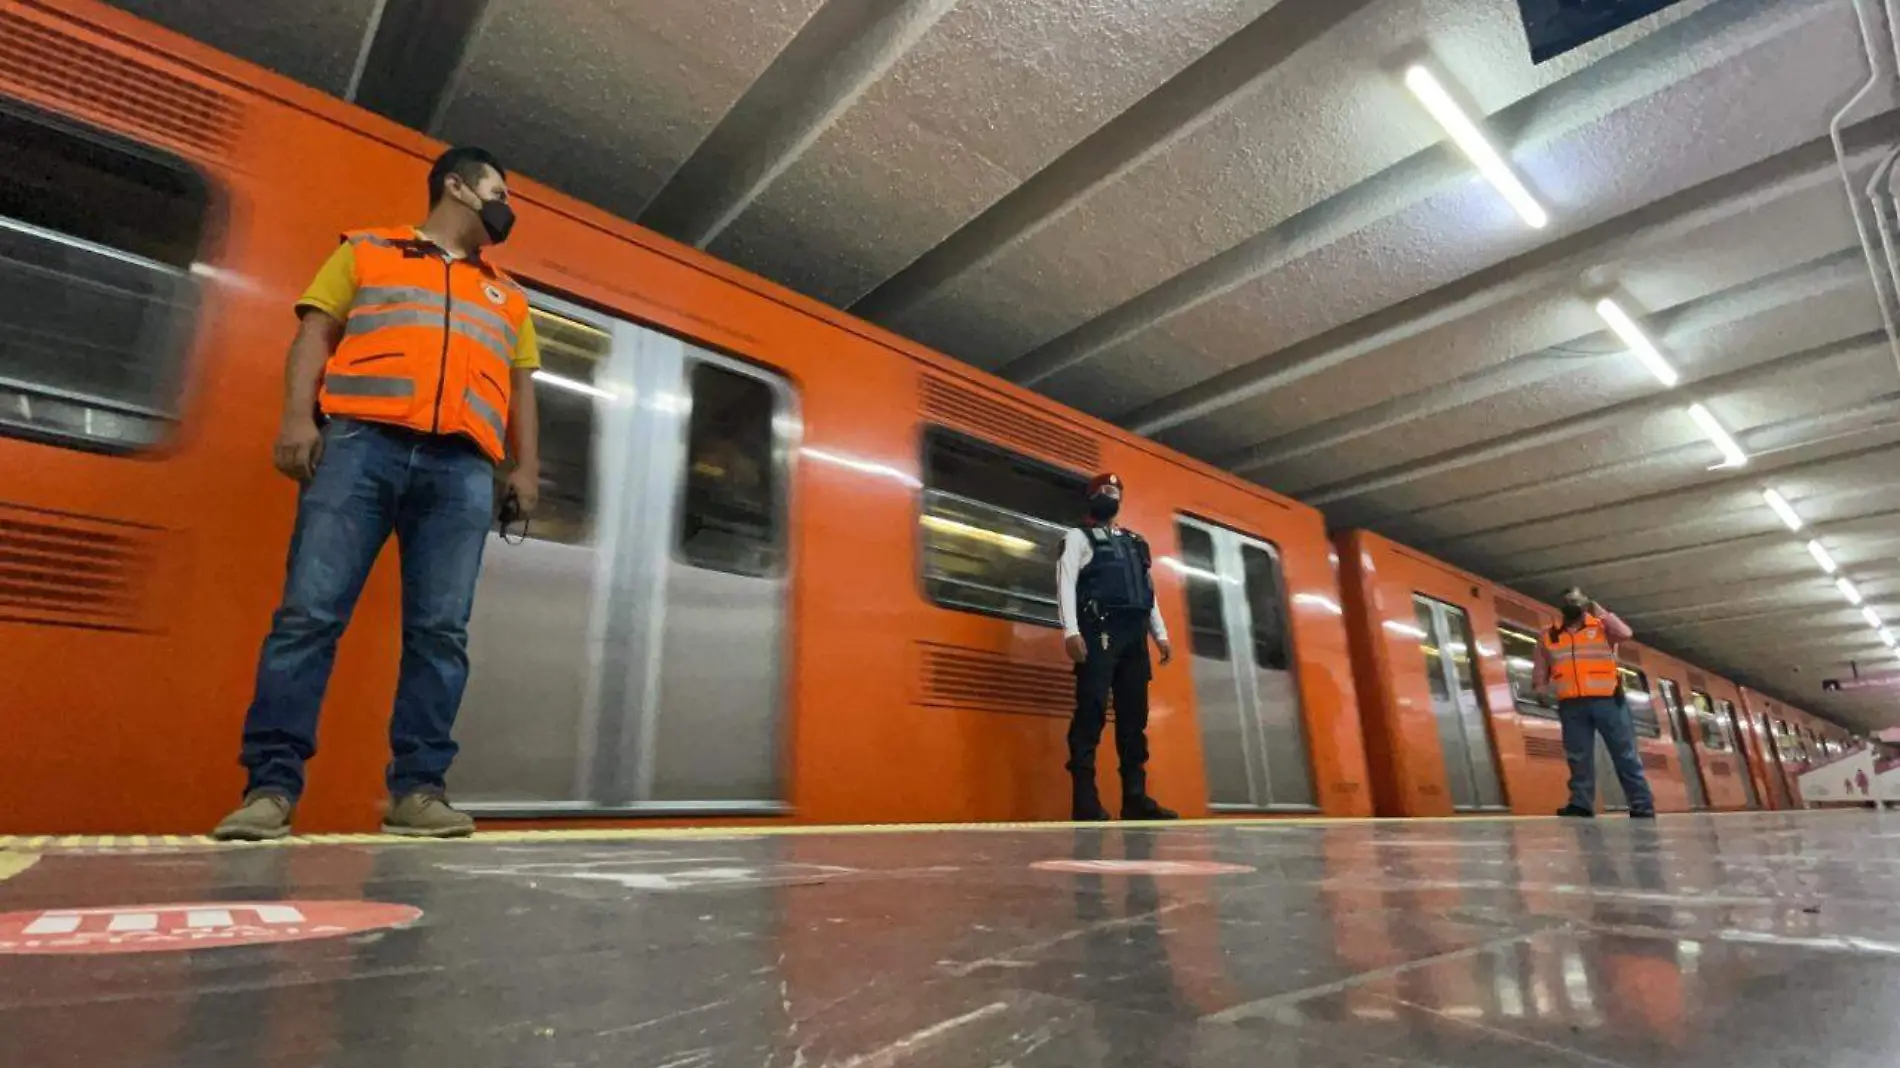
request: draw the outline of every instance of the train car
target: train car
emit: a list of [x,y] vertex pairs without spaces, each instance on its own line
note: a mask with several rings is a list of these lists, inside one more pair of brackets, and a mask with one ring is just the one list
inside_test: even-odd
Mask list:
[[1780,762],[1780,755],[1773,723],[1778,716],[1779,703],[1748,687],[1741,687],[1738,737],[1746,760],[1751,782],[1765,810],[1785,810],[1794,806]]
[[[1092,472],[1115,469],[1130,487],[1126,521],[1156,545],[1158,592],[1180,661],[1154,678],[1151,777],[1157,794],[1186,813],[1371,812],[1332,550],[1319,512],[1019,389],[526,180],[514,183],[520,226],[496,258],[531,291],[542,346],[543,508],[523,545],[491,540],[470,637],[473,664],[450,789],[482,819],[942,821],[1065,817],[1064,735],[1073,686],[1054,620],[1054,545]],[[441,148],[416,133],[91,0],[0,3],[0,264],[10,336],[29,339],[0,382],[0,679],[0,832],[201,832],[237,799],[236,748],[258,649],[281,583],[295,492],[269,465],[294,300],[343,230],[420,218],[427,164]],[[377,566],[340,651],[299,827],[311,831],[374,827],[400,633],[394,549]],[[1104,743],[1103,786],[1113,792],[1113,745]]]
[[[1411,816],[1474,812],[1549,813],[1567,802],[1568,769],[1554,708],[1532,690],[1537,633],[1559,622],[1557,610],[1371,532],[1351,531],[1338,536],[1342,583],[1377,809],[1382,815]],[[1762,792],[1741,741],[1747,700],[1737,685],[1632,640],[1619,648],[1620,669],[1644,765],[1660,811],[1741,810],[1762,807]],[[1613,811],[1629,807],[1600,738],[1596,744],[1598,808]]]

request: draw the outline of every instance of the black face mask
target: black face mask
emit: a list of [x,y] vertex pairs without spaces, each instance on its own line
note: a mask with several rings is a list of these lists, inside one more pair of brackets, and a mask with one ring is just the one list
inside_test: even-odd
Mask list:
[[1088,506],[1089,516],[1099,522],[1105,522],[1112,519],[1119,513],[1120,501],[1116,498],[1106,495],[1100,495],[1090,499]]
[[1582,621],[1586,610],[1581,605],[1565,604],[1562,608],[1562,616],[1566,625],[1573,625]]
[[515,223],[515,213],[507,202],[497,199],[483,200],[478,214],[486,234],[492,243],[499,244],[506,241]]

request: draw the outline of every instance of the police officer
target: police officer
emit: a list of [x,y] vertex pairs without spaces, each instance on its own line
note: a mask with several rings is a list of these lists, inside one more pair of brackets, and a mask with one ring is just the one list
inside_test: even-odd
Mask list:
[[1566,817],[1591,818],[1594,814],[1596,774],[1593,750],[1595,736],[1601,734],[1630,806],[1631,818],[1645,819],[1654,817],[1654,799],[1640,760],[1635,735],[1617,665],[1616,647],[1633,636],[1628,625],[1589,598],[1580,588],[1572,587],[1562,596],[1562,625],[1548,629],[1541,637],[1534,664],[1533,687],[1538,692],[1556,695],[1564,749],[1570,770],[1569,801],[1557,814]]
[[1076,706],[1068,734],[1069,768],[1073,783],[1072,818],[1080,822],[1110,819],[1100,800],[1095,781],[1095,759],[1111,693],[1116,711],[1115,739],[1123,791],[1122,819],[1163,820],[1179,818],[1148,795],[1146,788],[1148,685],[1151,673],[1146,640],[1152,632],[1164,666],[1173,656],[1164,622],[1154,600],[1149,546],[1141,536],[1114,524],[1124,493],[1120,477],[1111,473],[1096,476],[1088,485],[1088,518],[1082,526],[1067,531],[1057,569],[1058,604],[1067,653],[1076,666]]

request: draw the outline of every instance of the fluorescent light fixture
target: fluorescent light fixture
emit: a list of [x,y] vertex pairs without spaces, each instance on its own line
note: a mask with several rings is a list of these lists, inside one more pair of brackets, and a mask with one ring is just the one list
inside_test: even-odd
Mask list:
[[1762,497],[1768,505],[1791,531],[1799,531],[1804,523],[1786,499],[1773,488],[1763,490]]
[[1830,575],[1838,573],[1838,566],[1826,549],[1818,540],[1811,540],[1806,543],[1807,550],[1823,570]]
[[922,525],[930,529],[987,542],[1016,553],[1027,553],[1036,548],[1035,543],[1027,539],[937,515],[926,514],[921,517]]
[[1844,576],[1836,577],[1835,584],[1851,605],[1860,606],[1863,601],[1863,597],[1851,580]]
[[1708,438],[1723,454],[1724,462],[1716,468],[1730,468],[1746,466],[1749,457],[1709,410],[1703,404],[1697,403],[1688,407],[1688,413]]
[[542,370],[535,370],[532,376],[534,380],[561,389],[603,399],[612,399],[615,395],[609,391],[578,380],[555,374]]
[[1596,311],[1625,345],[1665,387],[1674,387],[1680,379],[1678,372],[1671,366],[1632,318],[1613,300],[1606,298],[1597,302]]
[[1862,606],[1861,611],[1863,617],[1869,624],[1872,627],[1878,631],[1884,627],[1884,622],[1875,610],[1870,606]]
[[1900,645],[1900,641],[1897,641],[1895,635],[1887,628],[1883,626],[1879,630],[1879,636],[1883,643],[1890,649]]
[[1447,132],[1456,144],[1529,226],[1538,230],[1548,225],[1548,215],[1481,131],[1426,67],[1416,64],[1405,73],[1405,83],[1432,116]]

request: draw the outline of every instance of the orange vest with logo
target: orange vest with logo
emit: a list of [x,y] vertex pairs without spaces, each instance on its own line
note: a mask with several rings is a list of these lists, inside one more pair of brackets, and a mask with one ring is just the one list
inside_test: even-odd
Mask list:
[[1559,700],[1615,696],[1620,680],[1614,651],[1601,620],[1595,616],[1585,615],[1579,628],[1573,631],[1559,627],[1546,630],[1543,640],[1551,668],[1551,680]]
[[426,433],[467,436],[498,464],[506,454],[506,421],[510,410],[512,358],[529,313],[526,296],[507,275],[480,259],[447,260],[437,246],[420,238],[411,227],[347,232],[342,239],[352,244],[356,289],[341,342],[326,365],[319,400],[325,414],[393,424]]

